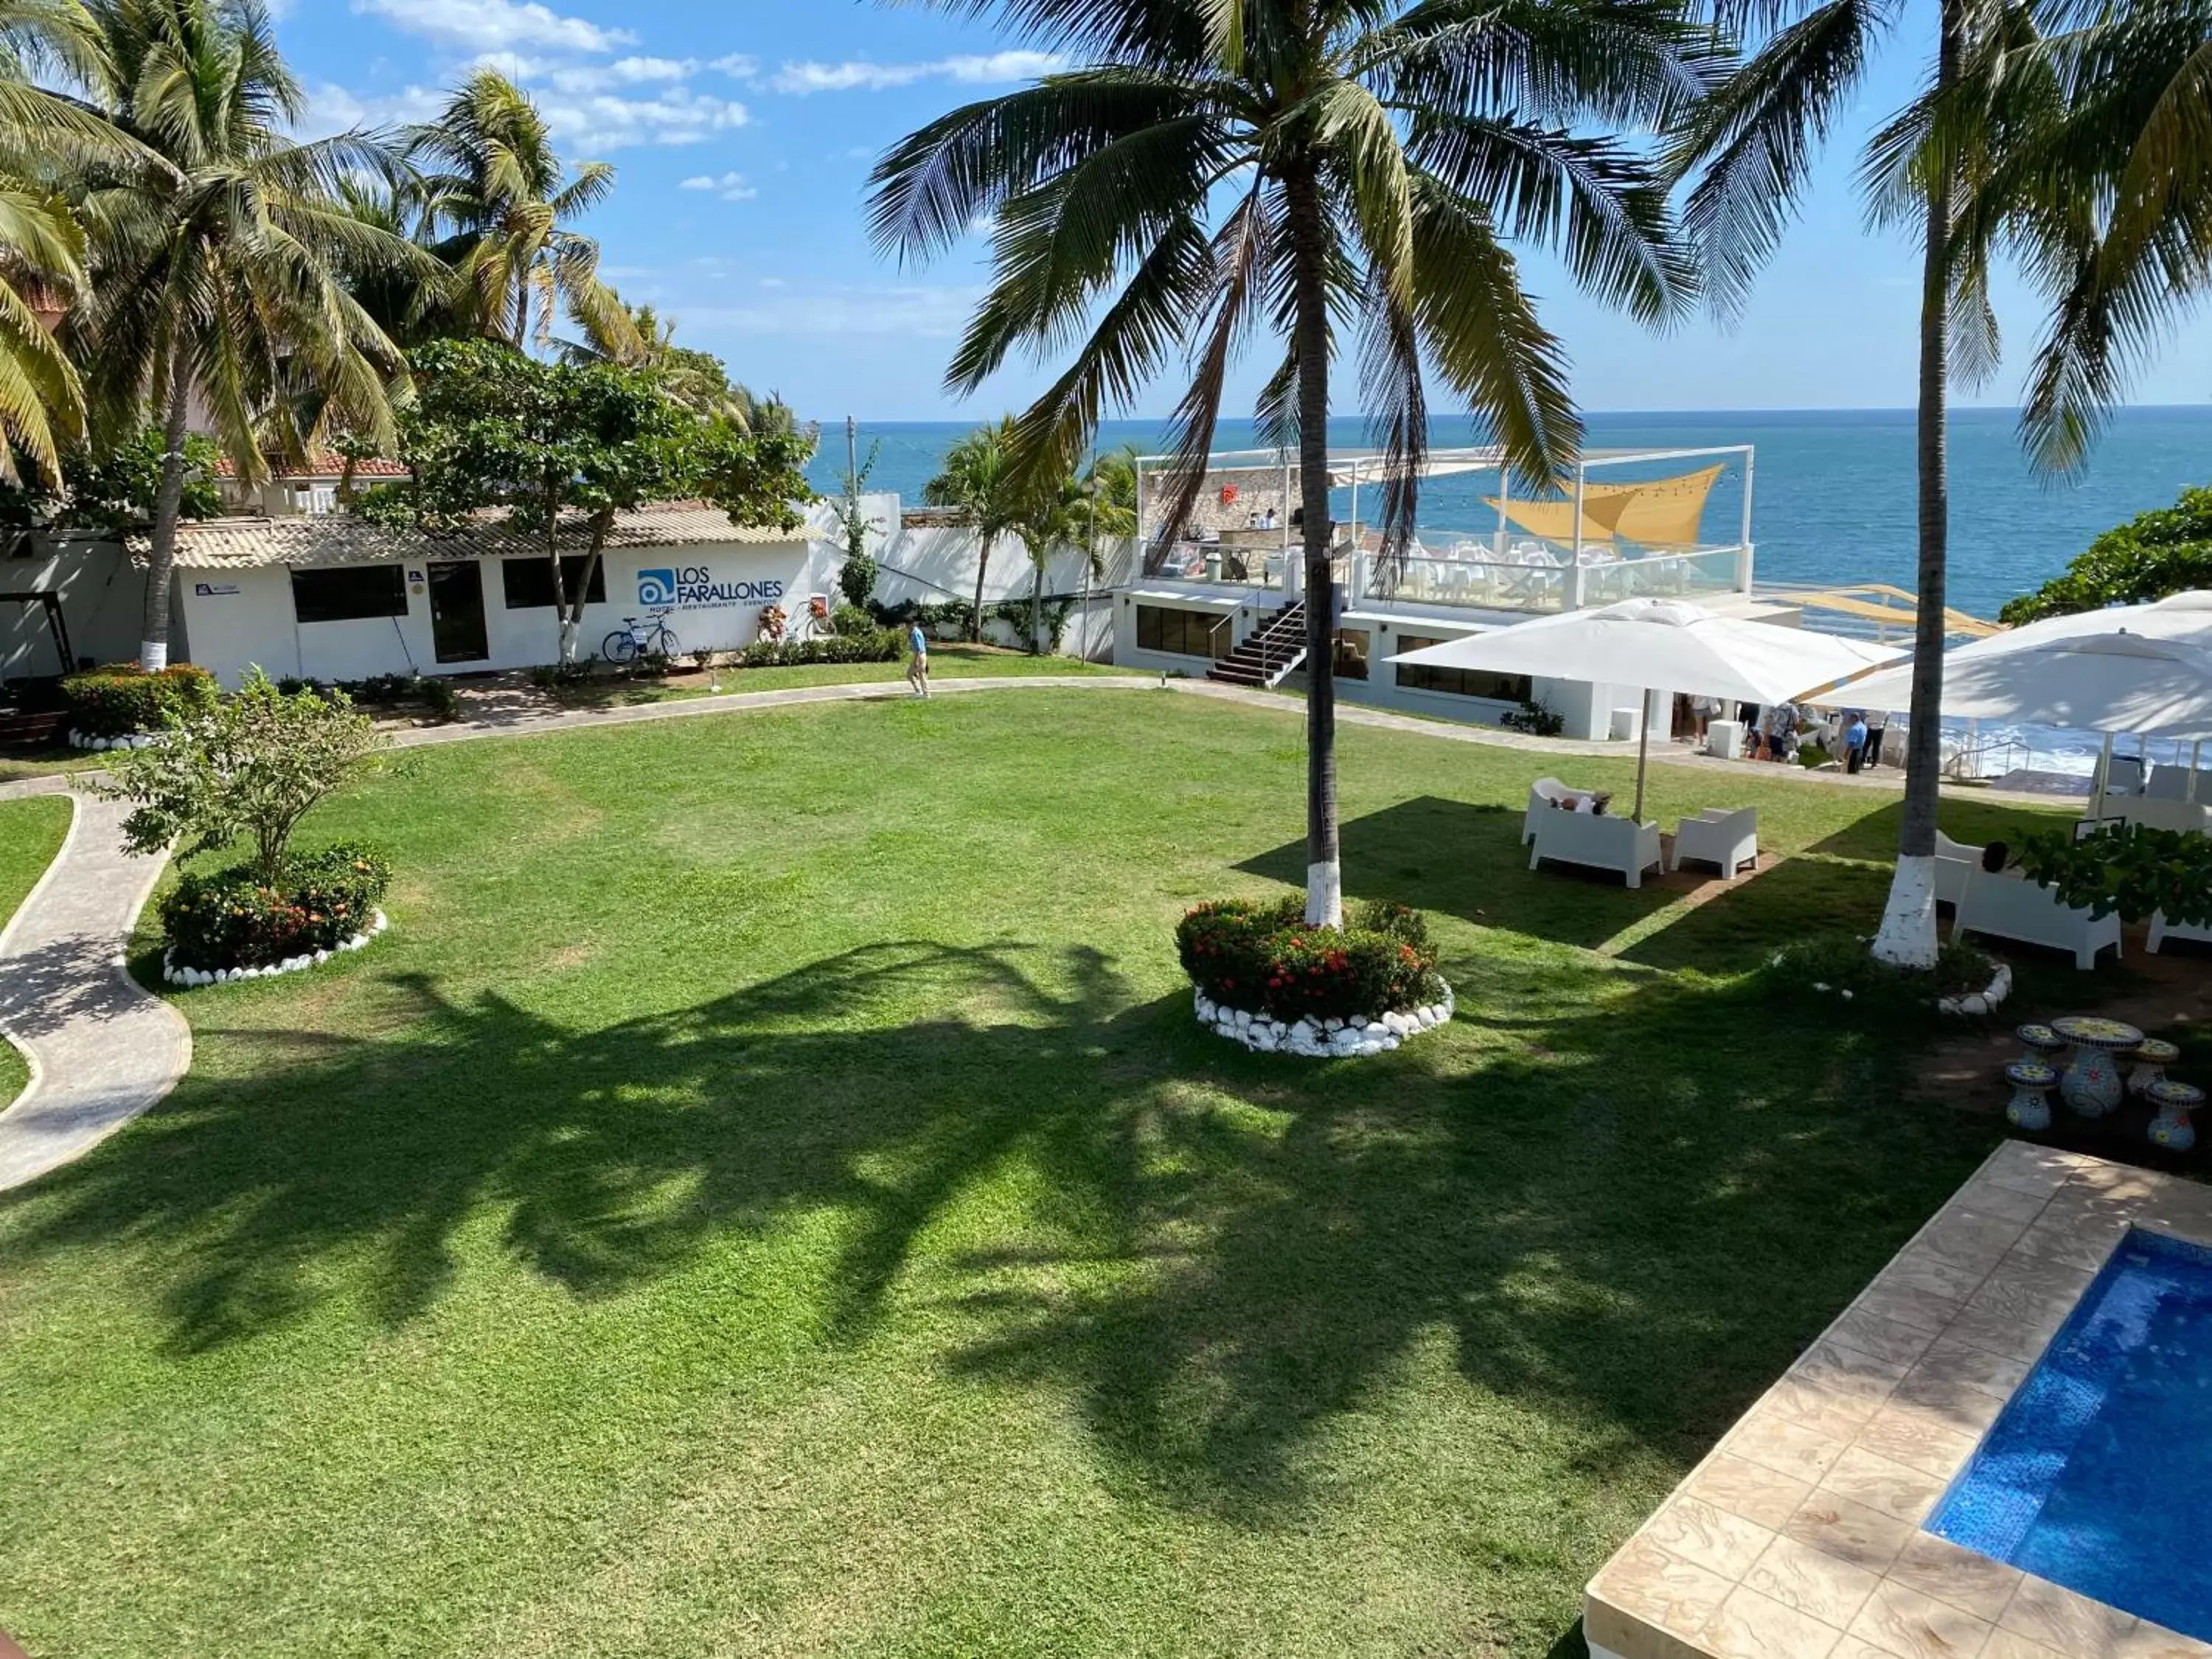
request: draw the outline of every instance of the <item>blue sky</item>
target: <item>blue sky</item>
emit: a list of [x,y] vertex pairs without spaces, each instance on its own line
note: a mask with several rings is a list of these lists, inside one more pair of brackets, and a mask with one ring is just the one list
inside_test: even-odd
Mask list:
[[[623,293],[677,318],[680,339],[717,351],[749,385],[780,391],[809,416],[884,420],[979,417],[1018,404],[1048,373],[1025,363],[961,405],[941,391],[943,365],[988,273],[980,240],[921,270],[902,270],[874,255],[865,237],[861,200],[872,158],[912,128],[958,103],[1013,86],[1048,65],[1027,44],[923,7],[841,0],[294,0],[280,10],[282,36],[313,98],[316,128],[426,118],[454,79],[479,60],[496,63],[536,96],[571,160],[605,159],[620,169],[615,198],[587,226],[603,240],[605,270]],[[1865,231],[1850,187],[1850,158],[1867,128],[1911,90],[1918,46],[1933,30],[1930,0],[1910,0],[1893,48],[1824,164],[1820,184],[1744,319],[1726,331],[1700,319],[1662,338],[1582,299],[1548,258],[1527,256],[1523,276],[1572,354],[1577,397],[1591,410],[1899,407],[1912,400],[1917,256],[1902,239]],[[2212,320],[2186,325],[2134,393],[2144,403],[2201,403],[2212,394]],[[2009,360],[1978,401],[2011,403],[2036,330],[2027,296],[2008,284],[1997,294]],[[1172,406],[1180,386],[1160,385],[1132,413],[1153,416]],[[1265,364],[1247,369],[1241,414]]]

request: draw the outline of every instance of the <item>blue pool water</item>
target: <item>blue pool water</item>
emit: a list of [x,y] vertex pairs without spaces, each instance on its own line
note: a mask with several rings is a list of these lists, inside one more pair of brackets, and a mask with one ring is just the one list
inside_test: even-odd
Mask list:
[[2124,1239],[1927,1524],[1940,1536],[2198,1639],[2212,1640],[2212,1249],[2139,1231]]

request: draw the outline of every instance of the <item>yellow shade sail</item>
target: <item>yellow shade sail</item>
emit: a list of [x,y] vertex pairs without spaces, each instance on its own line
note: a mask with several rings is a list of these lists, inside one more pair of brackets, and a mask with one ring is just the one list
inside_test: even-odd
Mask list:
[[[1630,484],[1583,484],[1581,539],[1584,544],[1609,542],[1617,536],[1648,546],[1695,546],[1706,499],[1724,467],[1720,465],[1668,478]],[[1486,503],[1522,530],[1551,541],[1571,544],[1576,538],[1573,500],[1536,501],[1485,497]]]

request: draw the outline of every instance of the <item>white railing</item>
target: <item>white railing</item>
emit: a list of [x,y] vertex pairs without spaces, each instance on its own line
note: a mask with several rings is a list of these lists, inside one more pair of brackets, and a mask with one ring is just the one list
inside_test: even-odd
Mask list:
[[1578,562],[1530,544],[1510,548],[1498,556],[1483,542],[1471,542],[1443,554],[1424,552],[1407,556],[1395,573],[1376,560],[1369,591],[1372,597],[1398,601],[1541,612],[1587,609],[1640,597],[1686,597],[1741,591],[1748,559],[1744,549],[1727,548],[1624,556],[1608,550],[1585,549]]

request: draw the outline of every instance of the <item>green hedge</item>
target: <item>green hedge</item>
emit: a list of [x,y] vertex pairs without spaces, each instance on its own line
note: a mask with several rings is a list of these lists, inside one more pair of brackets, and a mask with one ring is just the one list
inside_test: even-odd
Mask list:
[[163,729],[169,712],[184,717],[214,708],[217,696],[217,683],[206,670],[187,664],[173,665],[158,674],[148,675],[134,662],[105,666],[66,678],[62,686],[74,729],[85,737],[106,738]]
[[240,866],[206,874],[187,872],[161,902],[160,916],[171,964],[210,971],[272,965],[295,956],[330,949],[368,930],[391,881],[390,865],[380,853],[362,845],[341,844],[291,860],[281,884],[264,885],[248,866]]
[[896,661],[904,653],[904,641],[894,629],[882,629],[855,634],[841,633],[831,636],[776,641],[758,641],[742,649],[735,655],[738,666],[747,668]]
[[1363,906],[1344,929],[1305,925],[1303,897],[1292,895],[1273,905],[1237,899],[1206,902],[1188,911],[1176,930],[1179,957],[1193,983],[1213,1002],[1293,1023],[1301,1018],[1373,1018],[1433,1004],[1444,994],[1437,970],[1437,953],[1420,914],[1401,906],[1379,903]]

